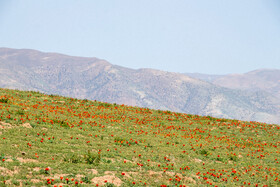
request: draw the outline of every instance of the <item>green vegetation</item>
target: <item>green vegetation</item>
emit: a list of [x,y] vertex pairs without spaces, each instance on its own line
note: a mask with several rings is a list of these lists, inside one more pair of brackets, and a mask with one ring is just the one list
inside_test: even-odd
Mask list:
[[92,186],[97,184],[101,186],[221,186],[280,186],[280,165],[279,160],[280,149],[279,126],[255,122],[248,122],[193,115],[113,104],[87,100],[81,100],[53,95],[45,95],[38,92],[25,92],[16,90],[0,89],[0,186],[12,185],[37,186],[55,185],[60,186],[72,185],[81,186]]

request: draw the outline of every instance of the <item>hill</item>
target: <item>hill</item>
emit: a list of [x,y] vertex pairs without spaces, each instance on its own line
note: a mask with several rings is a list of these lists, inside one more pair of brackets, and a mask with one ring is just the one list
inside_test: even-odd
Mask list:
[[1,76],[0,83],[0,87],[24,90],[35,90],[50,94],[58,94],[66,96],[81,98],[128,105],[175,111],[207,116],[208,115],[225,118],[240,119],[250,121],[260,121],[268,123],[278,123],[280,120],[280,100],[270,94],[260,91],[255,92],[249,91],[236,90],[222,87],[181,74],[149,69],[140,69],[136,70],[113,65],[106,61],[95,58],[75,57],[53,53],[44,53],[33,50],[21,50],[2,48],[0,50],[0,72]]
[[280,146],[279,135],[280,127],[276,125],[270,125],[254,122],[249,122],[208,117],[143,108],[84,100],[54,95],[45,95],[38,92],[0,89],[0,175],[0,185],[24,185],[35,186],[52,185],[103,186],[178,186],[182,185],[191,186],[241,186],[245,185],[264,186],[275,186],[280,185],[280,165],[279,160]]

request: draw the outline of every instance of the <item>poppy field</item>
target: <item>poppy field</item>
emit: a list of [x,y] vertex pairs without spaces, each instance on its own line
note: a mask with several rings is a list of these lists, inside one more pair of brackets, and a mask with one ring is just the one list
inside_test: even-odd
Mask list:
[[236,120],[214,118],[210,116],[201,116],[113,104],[96,101],[83,100],[55,95],[48,95],[32,91],[23,91],[7,89],[0,89],[0,186],[125,186],[267,186],[280,186],[280,126],[256,122],[248,122]]

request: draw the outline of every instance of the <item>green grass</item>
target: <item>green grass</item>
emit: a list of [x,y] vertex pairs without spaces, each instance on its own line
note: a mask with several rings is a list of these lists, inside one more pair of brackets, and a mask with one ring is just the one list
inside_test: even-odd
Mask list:
[[235,120],[220,119],[209,116],[201,116],[113,104],[87,100],[81,100],[53,95],[45,95],[38,92],[27,92],[0,88],[0,186],[11,185],[40,186],[49,185],[64,186],[68,185],[85,186],[92,186],[97,184],[107,186],[165,186],[243,186],[265,186],[280,186],[280,166],[279,159],[280,147],[279,126],[255,122],[247,122]]

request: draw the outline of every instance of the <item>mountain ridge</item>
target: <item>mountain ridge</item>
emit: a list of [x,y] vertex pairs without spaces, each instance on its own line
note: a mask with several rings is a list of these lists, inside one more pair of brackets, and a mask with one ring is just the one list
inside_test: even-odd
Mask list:
[[185,73],[186,75],[206,81],[222,87],[238,89],[245,90],[258,90],[270,93],[270,94],[274,95],[279,98],[280,98],[280,69],[274,69],[262,68],[264,69],[259,69],[247,72],[247,73],[220,75],[201,74],[197,73]]
[[13,88],[25,90],[35,90],[44,92],[50,94],[55,94],[121,104],[167,110],[202,115],[211,115],[215,117],[219,117],[237,119],[251,121],[260,121],[270,123],[276,123],[280,121],[280,102],[275,98],[267,93],[260,91],[256,92],[237,90],[226,88],[182,74],[151,69],[131,69],[111,64],[105,60],[103,60],[93,57],[76,57],[54,53],[45,53],[34,50],[6,49],[0,48],[0,73],[2,78],[0,81],[0,86],[6,88]]

